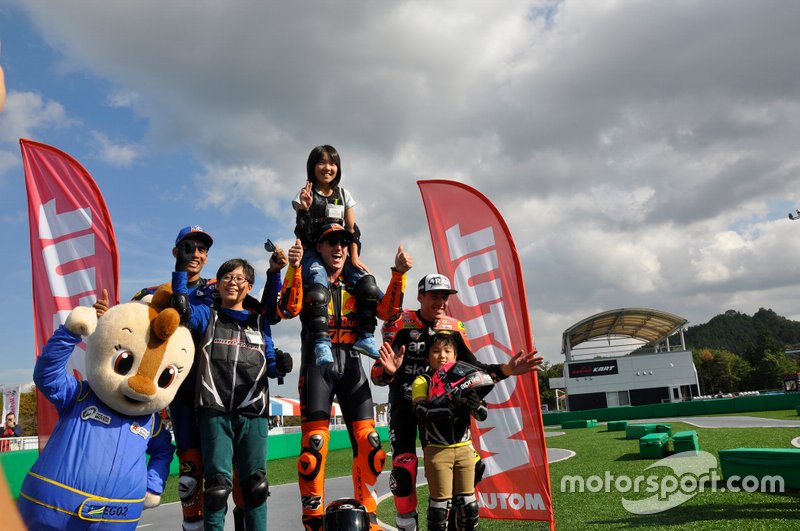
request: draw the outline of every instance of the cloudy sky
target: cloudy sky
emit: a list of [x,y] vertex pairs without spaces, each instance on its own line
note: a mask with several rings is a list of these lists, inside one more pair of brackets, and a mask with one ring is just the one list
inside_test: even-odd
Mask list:
[[[558,1],[238,2],[59,2],[0,0],[0,63],[6,71],[8,98],[0,123],[0,227],[6,295],[0,311],[6,334],[0,352],[0,383],[30,382],[34,358],[27,211],[18,138],[26,137],[57,146],[80,160],[94,177],[108,202],[121,250],[122,298],[167,278],[173,265],[169,252],[179,227],[199,222],[217,238],[208,266],[212,273],[225,258],[243,255],[265,269],[264,237],[289,245],[294,221],[289,201],[305,181],[305,161],[312,146],[329,142],[342,153],[343,182],[358,200],[357,219],[364,233],[364,259],[384,285],[398,242],[416,257],[409,284],[435,267],[417,179],[458,179],[484,192],[505,216],[520,250],[535,341],[547,360],[559,362],[562,330],[593,313],[620,307],[649,307],[675,313],[697,325],[730,308],[750,314],[763,307],[800,320],[800,225],[786,216],[800,206],[800,32],[800,3],[729,1]],[[277,345],[298,352],[298,325],[286,322],[275,329]],[[296,397],[295,378],[276,393]]]

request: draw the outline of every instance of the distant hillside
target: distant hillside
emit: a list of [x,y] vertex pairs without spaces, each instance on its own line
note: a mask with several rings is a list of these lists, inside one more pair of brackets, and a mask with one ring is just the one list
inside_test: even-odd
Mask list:
[[752,317],[733,310],[729,310],[722,314],[716,316],[707,323],[690,327],[683,333],[688,349],[697,348],[723,349],[742,356],[746,343],[751,342],[756,342],[760,334],[766,332],[773,336],[777,341],[786,347],[800,343],[800,322],[787,319],[777,314],[773,310],[761,308]]

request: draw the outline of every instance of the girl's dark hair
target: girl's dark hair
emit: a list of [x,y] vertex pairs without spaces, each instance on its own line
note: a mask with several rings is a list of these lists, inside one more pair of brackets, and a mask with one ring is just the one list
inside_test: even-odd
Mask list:
[[441,346],[447,345],[451,346],[453,350],[457,350],[457,346],[456,341],[454,336],[454,332],[446,331],[439,331],[432,337],[430,345],[443,345]]
[[333,187],[337,187],[341,179],[341,164],[340,157],[337,151],[333,146],[327,145],[321,145],[314,147],[308,157],[307,166],[307,180],[313,183],[316,181],[315,172],[315,166],[323,157],[323,155],[327,153],[331,160],[337,167],[337,172],[332,184]]
[[245,260],[241,258],[235,258],[226,261],[218,269],[216,278],[218,279],[240,267],[242,268],[245,277],[250,285],[254,284],[255,277],[254,268]]

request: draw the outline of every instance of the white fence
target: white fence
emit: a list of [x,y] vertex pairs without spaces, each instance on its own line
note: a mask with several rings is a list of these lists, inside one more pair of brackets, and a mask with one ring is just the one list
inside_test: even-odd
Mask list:
[[22,437],[0,438],[0,452],[24,450],[38,449],[38,437],[34,436],[29,437]]

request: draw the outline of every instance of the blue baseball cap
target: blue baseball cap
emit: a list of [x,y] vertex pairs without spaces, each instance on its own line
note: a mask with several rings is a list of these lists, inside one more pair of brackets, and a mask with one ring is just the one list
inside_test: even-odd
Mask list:
[[210,234],[205,231],[200,225],[193,225],[182,228],[178,234],[175,243],[176,248],[180,242],[188,238],[195,238],[205,243],[207,248],[211,247],[213,243],[213,239]]

